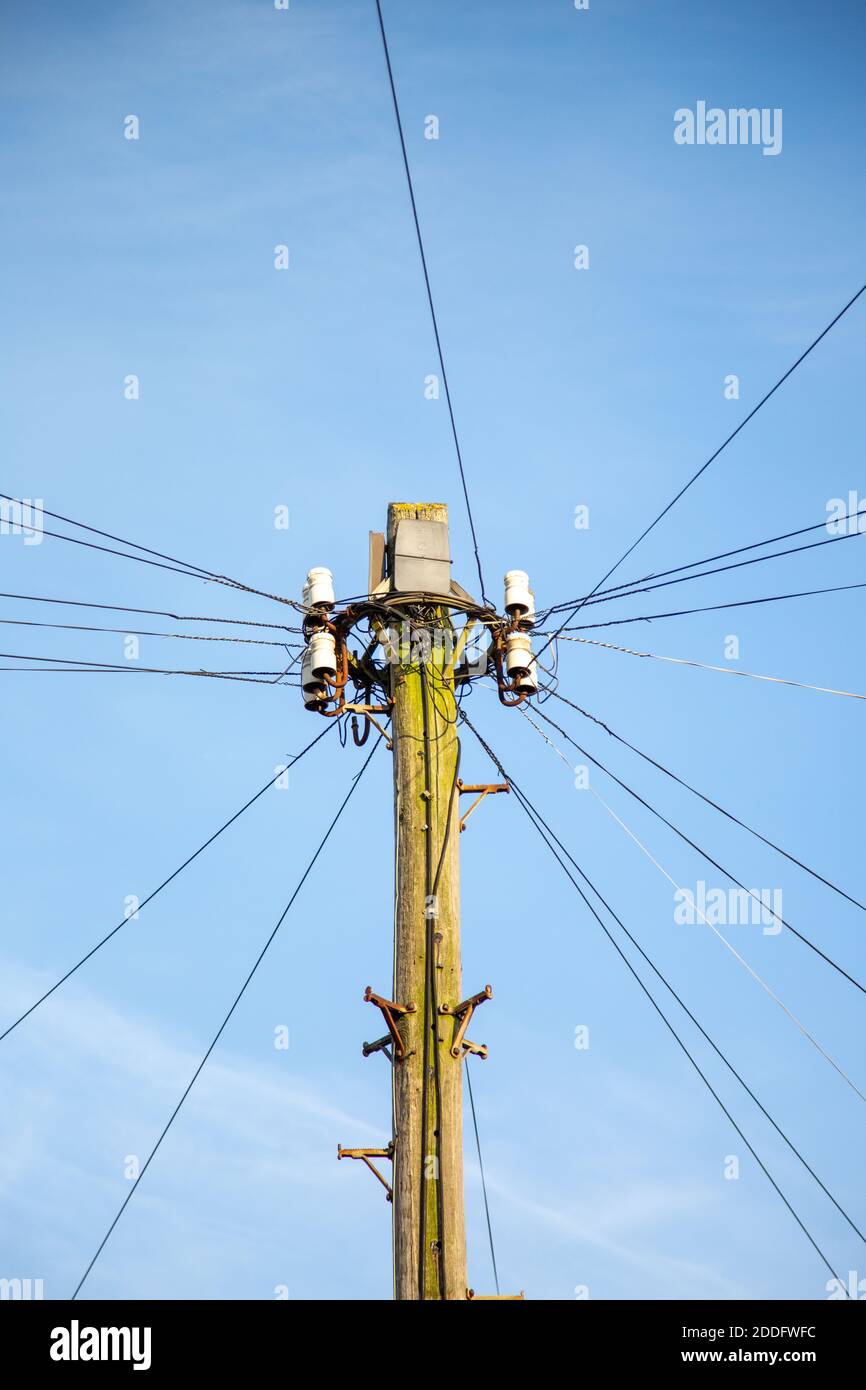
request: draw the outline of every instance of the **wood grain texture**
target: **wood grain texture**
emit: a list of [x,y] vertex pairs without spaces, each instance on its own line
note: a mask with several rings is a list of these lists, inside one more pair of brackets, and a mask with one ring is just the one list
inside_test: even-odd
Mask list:
[[[426,900],[426,839],[430,836],[434,873],[442,851],[449,814],[451,823],[432,921],[438,1000],[453,1006],[461,1000],[459,865],[459,796],[448,813],[458,747],[453,683],[442,676],[450,650],[449,643],[428,655],[426,664],[431,785],[427,786],[424,746],[424,693],[418,647],[406,642],[400,649],[400,662],[392,665],[395,819],[397,855],[397,893],[394,998],[399,1003],[415,1002],[416,1012],[403,1018],[400,1027],[410,1056],[393,1067],[396,1148],[394,1162],[394,1237],[397,1299],[414,1301],[419,1295],[419,1261],[422,1182],[426,1183],[425,1298],[466,1299],[466,1252],[463,1183],[462,1106],[462,1062],[450,1056],[455,1023],[447,1016],[438,1017],[431,1031],[430,1065],[425,1079],[423,1062],[425,1021],[429,1011],[425,973],[428,904]],[[388,544],[391,548],[397,521],[407,516],[447,522],[447,508],[439,504],[392,504],[388,517]],[[443,1112],[438,1115],[432,1047],[438,1048]],[[445,1217],[443,1233],[439,1229],[437,1184],[441,1184]],[[444,1236],[445,1288],[441,1288],[438,1246]],[[428,1092],[428,1133],[422,1134],[423,1090]],[[450,629],[449,613],[439,610],[434,625]]]

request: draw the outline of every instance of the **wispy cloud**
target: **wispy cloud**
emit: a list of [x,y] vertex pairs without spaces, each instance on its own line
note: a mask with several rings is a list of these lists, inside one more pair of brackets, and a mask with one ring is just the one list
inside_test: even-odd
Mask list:
[[[49,1296],[68,1296],[70,1270],[82,1269],[130,1186],[123,1167],[131,1154],[142,1164],[199,1061],[204,1046],[168,1033],[146,1017],[126,1014],[80,988],[66,996],[60,992],[16,1034],[19,1061],[7,1078],[7,1099],[0,1122],[0,1205],[4,1210],[0,1263],[5,1273],[26,1273],[35,1260]],[[300,1078],[285,1054],[285,1066],[269,1057],[257,1063],[234,1056],[228,1044],[212,1056],[141,1186],[103,1260],[112,1282],[106,1293],[145,1289],[149,1276],[162,1286],[166,1262],[175,1270],[179,1251],[194,1244],[198,1274],[185,1293],[193,1297],[202,1280],[202,1248],[208,1249],[209,1277],[231,1279],[255,1247],[263,1267],[268,1263],[266,1231],[292,1213],[358,1198],[357,1188],[335,1162],[336,1142],[381,1141],[369,1121],[340,1107],[324,1079]],[[48,979],[6,964],[0,1001],[4,1018],[13,1017],[45,988]],[[130,1238],[137,1258],[129,1263]]]

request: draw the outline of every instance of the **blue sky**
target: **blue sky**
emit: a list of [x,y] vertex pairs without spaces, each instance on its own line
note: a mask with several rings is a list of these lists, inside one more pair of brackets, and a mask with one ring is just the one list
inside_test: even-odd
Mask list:
[[[477,588],[444,400],[424,399],[435,356],[372,3],[217,3],[3,7],[2,84],[5,300],[2,490],[274,592],[296,596],[310,565],[329,564],[344,595],[365,585],[367,529],[382,529],[388,500],[449,501],[456,578]],[[863,14],[857,4],[607,2],[419,4],[384,7],[488,590],[498,600],[505,568],[528,569],[541,606],[585,593],[862,283]],[[518,809],[503,796],[485,805],[462,840],[465,986],[495,988],[482,1020],[492,1057],[473,1071],[502,1287],[544,1299],[594,1298],[825,1297],[826,1271]],[[368,1175],[335,1161],[336,1146],[388,1138],[386,1063],[359,1053],[373,1026],[361,992],[391,979],[391,773],[383,749],[86,1285],[93,1297],[210,1297],[389,1298],[389,1210]],[[329,738],[3,1044],[7,1094],[0,1121],[0,1276],[44,1278],[46,1297],[69,1296],[128,1189],[126,1155],[146,1156],[360,764]],[[156,676],[60,676],[0,674],[6,716],[1,1010],[10,1020],[120,919],[127,894],[145,895],[319,729],[290,689]],[[855,701],[567,644],[560,651],[560,690],[857,897],[865,894],[860,814],[861,708]],[[705,927],[674,924],[672,886],[520,717],[477,688],[466,709],[570,849],[855,1220],[862,1218],[863,1103]],[[861,300],[624,566],[626,579],[824,520],[828,499],[866,492],[862,390],[866,337]],[[601,631],[624,646],[866,693],[861,595],[855,592]],[[553,701],[545,711],[748,885],[782,889],[786,917],[858,978],[866,968],[861,914]],[[55,541],[0,536],[3,591],[279,622],[276,604]],[[863,1090],[862,1008],[855,991],[792,937],[734,925],[730,940]],[[839,1273],[864,1269],[860,1243],[667,999],[664,1006]],[[625,616],[862,580],[857,540],[610,605]],[[673,112],[698,103],[783,109],[783,148],[677,146]],[[594,772],[591,783],[680,885],[724,880],[619,789]],[[7,652],[123,661],[122,636],[3,627]],[[272,669],[273,650],[142,638],[141,663]],[[471,1284],[492,1287],[477,1166],[466,1148]],[[86,613],[0,600],[0,617],[87,623]],[[492,771],[468,734],[463,759],[473,781]],[[290,246],[290,271],[272,268],[277,243]],[[590,247],[590,269],[573,269],[574,245]],[[140,140],[123,139],[126,115],[140,117]],[[740,376],[740,400],[724,399],[727,374]],[[422,138],[429,113],[440,117],[439,141]],[[140,400],[123,399],[129,373],[140,377]],[[726,1156],[740,1156],[740,1179],[723,1178]],[[272,1047],[280,1024],[291,1029],[288,1053]],[[276,506],[290,507],[289,531],[273,527]]]

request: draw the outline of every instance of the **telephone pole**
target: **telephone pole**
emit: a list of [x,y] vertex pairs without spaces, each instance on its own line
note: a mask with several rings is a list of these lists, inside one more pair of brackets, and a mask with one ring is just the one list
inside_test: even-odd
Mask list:
[[[396,884],[394,1000],[416,1004],[400,1023],[407,1055],[393,1066],[395,1148],[394,1153],[394,1245],[397,1299],[465,1299],[467,1288],[462,1146],[462,1049],[453,1057],[454,1023],[439,1007],[454,1008],[461,1000],[460,886],[459,881],[459,749],[453,670],[449,672],[454,645],[449,609],[434,605],[410,605],[411,623],[400,630],[391,658]],[[406,519],[447,524],[446,506],[393,504],[388,509],[387,541],[389,572],[396,573],[398,524]]]
[[[385,533],[371,533],[368,598],[336,611],[331,570],[311,569],[304,592],[306,646],[302,676],[305,705],[329,718],[351,713],[353,740],[361,746],[382,714],[390,715],[389,745],[393,754],[396,884],[394,968],[390,999],[368,987],[363,997],[381,1011],[388,1032],[362,1047],[365,1057],[382,1052],[391,1063],[393,1134],[387,1148],[338,1148],[338,1158],[360,1159],[372,1170],[393,1204],[395,1295],[401,1301],[464,1300],[475,1295],[468,1289],[463,1180],[463,1066],[469,1053],[487,1057],[487,1048],[466,1036],[473,1014],[493,993],[488,984],[464,997],[461,973],[459,840],[466,819],[489,793],[510,790],[506,784],[463,784],[455,685],[492,672],[503,704],[519,704],[538,689],[528,630],[534,620],[534,602],[525,572],[512,570],[506,578],[506,618],[474,599],[452,578],[447,506],[433,503],[390,503]],[[364,653],[348,651],[348,637],[360,620],[370,621],[371,642]],[[472,663],[467,660],[467,640],[479,622],[482,641]],[[475,793],[475,800],[461,819],[460,793]],[[392,1186],[373,1160],[393,1163]],[[458,612],[466,618],[458,633],[451,617]],[[358,693],[348,702],[345,690],[350,679]],[[377,690],[386,703],[371,703]]]

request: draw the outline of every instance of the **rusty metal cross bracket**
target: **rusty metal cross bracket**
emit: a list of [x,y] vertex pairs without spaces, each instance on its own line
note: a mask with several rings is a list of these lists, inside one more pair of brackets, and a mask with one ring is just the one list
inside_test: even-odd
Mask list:
[[457,1024],[450,1052],[454,1058],[460,1058],[469,1051],[485,1059],[488,1055],[487,1045],[473,1043],[465,1037],[466,1030],[476,1008],[492,997],[492,988],[488,984],[483,991],[453,1007],[445,1003],[439,1005],[439,1014],[452,1016]]
[[510,793],[510,787],[508,783],[494,784],[467,784],[458,778],[457,786],[461,794],[479,793],[476,798],[460,821],[460,831],[465,830],[467,821],[473,812],[489,794]]
[[344,1158],[356,1159],[364,1162],[377,1179],[386,1188],[386,1200],[391,1203],[393,1199],[392,1187],[370,1160],[374,1157],[386,1158],[393,1161],[394,1145],[392,1141],[387,1148],[344,1148],[338,1144],[337,1149],[337,1155],[338,1161]]
[[404,1005],[388,1000],[374,993],[369,985],[364,992],[364,1002],[370,1002],[380,1009],[388,1029],[387,1035],[373,1043],[364,1043],[362,1050],[365,1057],[376,1051],[383,1050],[390,1042],[393,1046],[393,1056],[395,1061],[402,1061],[408,1055],[402,1038],[398,1030],[395,1015],[402,1016],[416,1011],[416,1005],[412,1003]]

